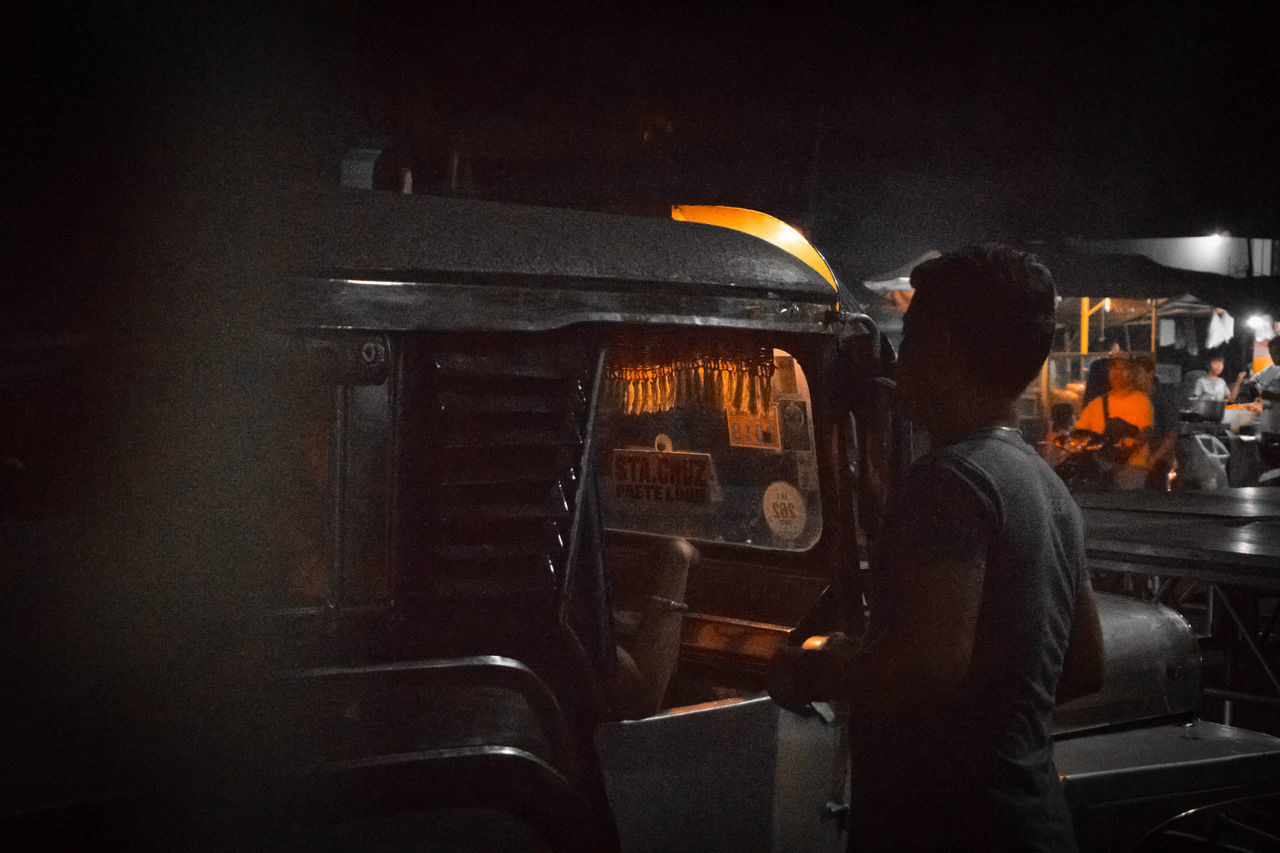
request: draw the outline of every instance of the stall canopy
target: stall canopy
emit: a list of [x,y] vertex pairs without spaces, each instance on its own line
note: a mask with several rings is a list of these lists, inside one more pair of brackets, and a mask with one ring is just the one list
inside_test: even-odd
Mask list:
[[1060,295],[1071,297],[1109,297],[1131,299],[1162,299],[1179,300],[1189,295],[1200,303],[1223,308],[1237,316],[1261,312],[1276,315],[1280,306],[1280,278],[1273,276],[1241,278],[1164,266],[1140,254],[1094,253],[1070,246],[1044,244],[1025,247],[1037,254],[1054,275]]
[[[1052,272],[1061,296],[1074,297],[1171,300],[1171,306],[1180,302],[1187,307],[1195,305],[1221,307],[1236,315],[1261,312],[1280,316],[1280,276],[1241,278],[1165,266],[1143,255],[1096,252],[1071,244],[1030,243],[1019,247],[1037,255]],[[937,251],[930,251],[893,270],[887,271],[861,283],[871,293],[909,289],[908,276],[915,265],[938,255]]]

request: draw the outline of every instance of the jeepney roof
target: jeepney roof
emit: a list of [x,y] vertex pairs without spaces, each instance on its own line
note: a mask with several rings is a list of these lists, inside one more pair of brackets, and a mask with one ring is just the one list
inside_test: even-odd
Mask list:
[[292,305],[296,321],[306,325],[359,328],[542,329],[592,321],[693,324],[719,326],[799,329],[820,324],[836,304],[839,292],[809,265],[764,240],[722,227],[680,221],[440,197],[410,196],[362,191],[340,191],[306,213],[294,257],[299,298]]

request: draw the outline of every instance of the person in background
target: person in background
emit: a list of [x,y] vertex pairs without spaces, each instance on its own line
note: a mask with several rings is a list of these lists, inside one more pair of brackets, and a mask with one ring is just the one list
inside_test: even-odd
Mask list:
[[1224,367],[1224,359],[1220,356],[1215,356],[1210,359],[1207,375],[1198,379],[1191,395],[1192,399],[1205,399],[1230,403],[1235,401],[1239,392],[1241,385],[1247,375],[1247,371],[1240,371],[1235,380],[1234,384],[1229,387],[1221,375]]
[[1179,420],[1177,394],[1176,389],[1171,385],[1157,382],[1154,362],[1148,357],[1140,357],[1133,360],[1134,381],[1135,389],[1145,394],[1151,402],[1153,411],[1153,423],[1148,445],[1148,472],[1145,484],[1151,488],[1162,489],[1166,487],[1169,472],[1174,463]]
[[1120,342],[1112,337],[1108,350],[1107,358],[1096,359],[1090,364],[1086,376],[1085,387],[1082,400],[1082,405],[1086,406],[1093,400],[1108,392],[1108,386],[1109,364],[1116,359],[1124,357]]
[[1109,391],[1091,402],[1084,409],[1074,428],[1101,434],[1107,441],[1107,458],[1116,466],[1112,472],[1112,483],[1116,489],[1127,490],[1140,488],[1144,485],[1150,466],[1149,444],[1154,421],[1153,407],[1147,394],[1134,387],[1133,361],[1122,358],[1112,358],[1109,364]]
[[1055,467],[1068,457],[1068,452],[1063,446],[1069,441],[1072,428],[1075,419],[1074,408],[1070,402],[1063,401],[1055,403],[1050,408],[1050,423],[1048,439],[1039,444],[1040,454],[1051,467]]
[[1261,440],[1261,450],[1264,466],[1269,469],[1280,468],[1280,336],[1271,338],[1268,345],[1272,364],[1257,373],[1252,380],[1252,384],[1257,388],[1258,398],[1253,404],[1259,413],[1258,428]]
[[[803,712],[811,701],[838,699],[850,703],[853,781],[849,849],[863,851],[1075,851],[1071,818],[1054,761],[1049,719],[1056,701],[1101,689],[1101,632],[1085,563],[1082,513],[1063,482],[1014,429],[1017,401],[1047,356],[1053,335],[1055,288],[1049,272],[1033,256],[1002,245],[968,248],[921,264],[910,275],[915,294],[904,318],[904,340],[896,371],[901,410],[929,432],[931,451],[911,464],[894,495],[871,557],[870,626],[860,647],[839,634],[780,649],[768,674],[769,692],[783,708]],[[988,343],[1001,340],[1001,357],[992,362]]]
[[606,694],[610,707],[610,716],[619,719],[631,719],[649,716],[659,711],[677,665],[688,577],[700,558],[697,549],[684,539],[669,539],[657,546],[650,560],[652,568],[647,577],[647,589],[642,601],[642,615],[634,635],[617,646],[613,678],[606,683]]

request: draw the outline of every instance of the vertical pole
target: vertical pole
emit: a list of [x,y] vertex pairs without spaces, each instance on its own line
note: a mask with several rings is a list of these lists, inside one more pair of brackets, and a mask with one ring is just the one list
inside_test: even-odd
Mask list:
[[1049,384],[1050,360],[1053,358],[1052,351],[1042,365],[1040,373],[1040,389],[1039,400],[1040,414],[1050,426],[1050,389]]
[[1157,351],[1157,333],[1158,335],[1156,299],[1150,300],[1151,308],[1151,325],[1150,349],[1153,354]]
[[1089,320],[1090,314],[1088,297],[1081,297],[1081,317],[1080,350],[1081,354],[1088,354],[1089,330]]

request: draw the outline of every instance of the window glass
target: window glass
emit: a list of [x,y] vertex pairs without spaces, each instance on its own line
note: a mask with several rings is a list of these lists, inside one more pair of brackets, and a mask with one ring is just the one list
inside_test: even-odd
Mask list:
[[657,359],[622,352],[610,362],[605,398],[598,414],[595,464],[606,528],[642,532],[773,549],[808,550],[821,533],[821,510],[809,387],[798,361],[780,349],[767,349],[727,358],[724,353]]

